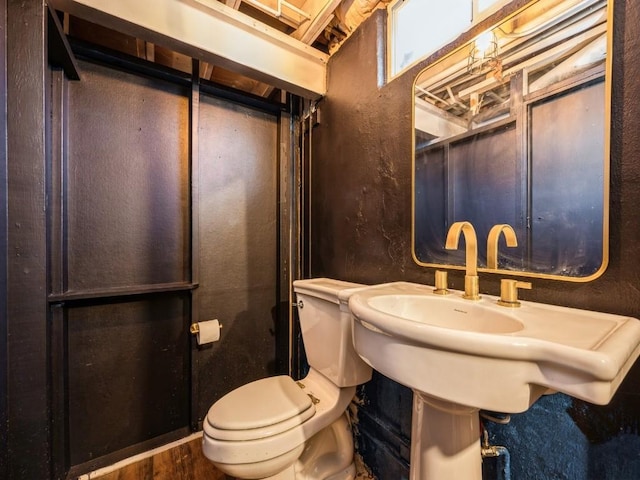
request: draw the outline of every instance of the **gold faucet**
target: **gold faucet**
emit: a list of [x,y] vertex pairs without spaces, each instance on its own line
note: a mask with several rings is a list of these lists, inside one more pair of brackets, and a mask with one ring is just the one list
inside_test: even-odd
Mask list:
[[529,282],[523,282],[511,279],[501,279],[501,294],[500,299],[496,302],[500,305],[505,307],[516,308],[520,307],[521,303],[518,299],[518,289],[531,289],[533,285]]
[[501,233],[504,233],[505,240],[508,247],[516,247],[518,246],[516,234],[513,228],[507,224],[497,224],[492,227],[489,233],[487,243],[487,268],[492,269],[498,269],[498,241]]
[[445,244],[446,249],[454,250],[458,248],[460,234],[464,234],[466,256],[465,265],[466,269],[465,280],[465,293],[462,298],[473,300],[480,300],[479,289],[479,279],[477,273],[477,238],[475,230],[471,223],[467,221],[453,223],[449,229]]
[[440,270],[436,270],[435,275],[435,287],[432,293],[439,295],[446,295],[450,293],[448,289],[447,282],[447,271]]

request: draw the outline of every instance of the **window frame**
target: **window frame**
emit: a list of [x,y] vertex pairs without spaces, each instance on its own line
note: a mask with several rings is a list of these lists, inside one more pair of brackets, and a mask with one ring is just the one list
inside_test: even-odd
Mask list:
[[[456,32],[452,32],[449,40],[433,50],[424,52],[400,69],[395,71],[395,37],[397,18],[397,12],[411,0],[393,0],[387,6],[387,33],[386,37],[387,61],[386,75],[388,83],[398,77],[418,63],[426,58],[455,39],[462,34],[468,31],[504,6],[512,2],[514,0],[495,0],[492,5],[481,11],[479,9],[479,0],[469,0],[472,13],[471,20],[466,29]],[[415,1],[429,1],[427,0],[412,0]]]

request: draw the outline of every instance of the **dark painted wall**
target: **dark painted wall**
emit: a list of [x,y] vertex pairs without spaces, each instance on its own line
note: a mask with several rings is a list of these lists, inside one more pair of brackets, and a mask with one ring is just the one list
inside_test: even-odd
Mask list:
[[189,87],[78,60],[83,81],[69,82],[58,69],[51,72],[51,86],[47,91],[50,113],[47,131],[48,261],[51,362],[54,436],[52,440],[55,473],[61,475],[71,465],[77,474],[115,460],[109,455],[164,435],[175,437],[189,433],[190,337],[188,332],[190,264],[188,142]]
[[[416,266],[411,258],[411,214],[412,82],[418,71],[427,65],[426,61],[384,86],[379,85],[386,12],[378,11],[352,36],[330,60],[328,94],[320,104],[321,124],[314,129],[311,183],[311,274],[365,283],[403,280],[433,284],[434,270]],[[636,33],[640,22],[640,7],[636,1],[616,1],[615,16],[611,182],[610,264],[604,275],[591,283],[577,284],[535,279],[533,290],[522,293],[524,299],[640,317],[640,245],[637,239],[640,226],[640,138],[636,135],[640,128],[640,82],[640,41]],[[514,479],[609,479],[622,480],[640,478],[640,365],[635,366],[608,407],[595,406],[560,395],[542,398],[528,413],[514,416],[511,425],[491,427],[492,440],[510,449]],[[392,480],[408,477],[411,391],[377,374],[361,391],[363,403],[359,410],[358,447],[366,462],[381,480]],[[483,274],[480,279],[480,291],[493,294],[499,293],[499,276]],[[462,273],[453,271],[449,274],[455,288],[463,289]]]
[[[6,367],[8,396],[21,399],[13,403],[9,398],[6,412],[8,477],[31,479],[48,478],[50,454],[48,414],[47,377],[46,227],[45,194],[45,97],[44,80],[47,68],[45,57],[45,13],[41,2],[25,2],[8,0],[6,14],[7,21],[6,38],[7,60],[7,191],[8,196],[7,217],[7,314],[6,318],[7,352]],[[4,358],[0,367],[4,369]]]
[[200,246],[199,263],[198,314],[201,320],[217,318],[223,325],[221,341],[199,350],[197,357],[199,376],[197,412],[201,421],[214,401],[229,391],[241,385],[276,372],[275,312],[277,280],[277,183],[277,119],[273,116],[202,94],[199,106],[199,230]]
[[[0,158],[0,319],[7,318],[7,232],[8,207],[7,182],[7,152],[6,137],[7,127],[6,104],[6,66],[7,56],[5,35],[0,35],[0,110]],[[8,475],[7,452],[7,377],[6,368],[0,368],[0,477],[4,478]],[[7,325],[5,321],[0,320],[0,365],[5,365],[7,357]],[[6,0],[1,0],[0,5],[0,29],[6,32]]]
[[[115,67],[115,55],[83,49],[101,62],[80,60],[81,83],[68,83],[61,71],[47,65],[45,5],[41,0],[1,3],[0,27],[6,35],[6,67],[1,69],[2,104],[7,98],[7,115],[0,122],[6,140],[0,140],[0,267],[0,478],[10,480],[64,478],[68,469],[78,475],[185,435],[199,425],[213,401],[240,384],[282,371],[287,365],[290,306],[280,301],[288,298],[292,265],[288,243],[279,241],[280,230],[290,231],[293,184],[291,150],[292,122],[281,106],[249,99],[130,58]],[[189,332],[189,323],[218,317],[224,325],[220,342],[199,348]],[[0,34],[1,63],[5,61],[4,37]]]

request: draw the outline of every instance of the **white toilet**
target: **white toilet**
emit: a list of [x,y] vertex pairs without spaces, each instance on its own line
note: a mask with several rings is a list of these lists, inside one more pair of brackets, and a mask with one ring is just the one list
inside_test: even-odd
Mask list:
[[355,476],[353,437],[346,410],[355,393],[356,386],[371,379],[372,370],[356,353],[352,344],[351,321],[347,301],[351,291],[356,291],[364,285],[323,278],[294,281],[303,341],[310,369],[305,379],[296,382],[290,376],[276,376],[255,381],[233,390],[219,400],[210,408],[203,426],[203,454],[226,474],[241,479],[300,480],[353,480]]

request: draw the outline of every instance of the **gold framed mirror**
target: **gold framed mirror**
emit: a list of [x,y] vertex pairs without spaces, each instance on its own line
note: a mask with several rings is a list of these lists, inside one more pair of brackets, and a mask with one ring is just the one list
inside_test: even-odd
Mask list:
[[[608,263],[609,160],[612,20],[613,0],[535,0],[457,50],[422,70],[415,79],[413,93],[413,158],[412,251],[415,262],[426,267],[464,269],[464,252],[444,249],[447,231],[454,222],[470,221],[478,236],[478,266],[480,271],[581,282],[591,281],[603,273]],[[519,246],[509,248],[501,237],[499,245],[498,268],[487,268],[487,237],[492,226],[506,223],[515,230]]]

